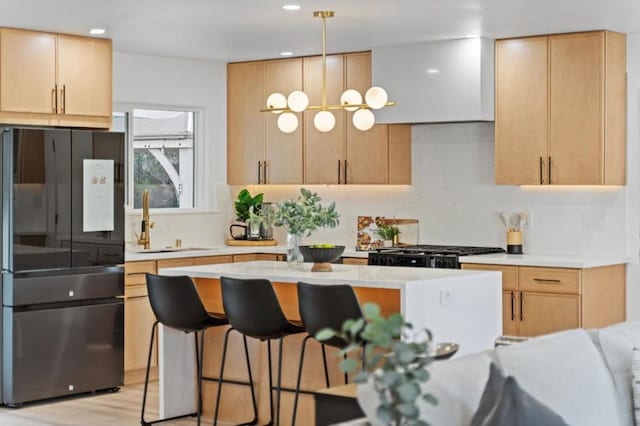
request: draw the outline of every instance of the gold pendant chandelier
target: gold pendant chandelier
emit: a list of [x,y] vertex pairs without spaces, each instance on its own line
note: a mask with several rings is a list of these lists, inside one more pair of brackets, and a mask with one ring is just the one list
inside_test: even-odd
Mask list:
[[340,104],[336,105],[327,104],[326,63],[326,19],[334,17],[334,11],[315,11],[312,16],[322,19],[322,105],[309,105],[309,97],[302,91],[298,90],[291,92],[287,98],[281,93],[273,93],[269,95],[266,102],[267,108],[260,111],[280,114],[277,120],[278,129],[285,133],[292,133],[298,128],[299,122],[296,114],[306,110],[313,111],[318,111],[315,115],[313,120],[315,128],[321,132],[329,132],[335,127],[335,119],[332,110],[344,110],[354,112],[352,119],[353,125],[359,130],[366,131],[372,128],[375,123],[375,117],[371,109],[380,109],[386,106],[394,106],[395,102],[389,102],[387,92],[382,87],[372,87],[367,90],[364,97],[364,104],[362,95],[356,90],[348,89],[341,95]]

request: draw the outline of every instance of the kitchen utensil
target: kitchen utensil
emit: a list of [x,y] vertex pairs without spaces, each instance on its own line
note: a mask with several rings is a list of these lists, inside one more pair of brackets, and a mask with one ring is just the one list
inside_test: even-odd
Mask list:
[[523,211],[523,212],[520,213],[520,227],[521,229],[527,224],[529,219],[527,213]]
[[508,229],[509,227],[509,215],[505,212],[501,212],[500,215],[501,220],[505,227],[506,228]]
[[519,230],[519,221],[520,216],[518,213],[514,213],[511,215],[510,222],[510,227],[512,231],[516,231]]

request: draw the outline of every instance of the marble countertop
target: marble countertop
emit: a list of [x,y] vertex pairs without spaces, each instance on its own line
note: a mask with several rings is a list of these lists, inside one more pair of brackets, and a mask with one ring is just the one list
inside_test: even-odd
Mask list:
[[305,263],[301,269],[290,269],[285,262],[267,261],[253,261],[253,262],[192,266],[162,269],[158,272],[163,275],[187,275],[196,278],[219,278],[223,275],[238,278],[264,278],[277,282],[289,282],[294,283],[302,281],[314,284],[347,284],[360,287],[399,289],[410,283],[426,283],[430,281],[441,283],[445,280],[450,279],[458,281],[462,278],[482,274],[497,274],[498,272],[477,271],[454,269],[413,268],[401,267],[374,266],[354,265],[332,265],[333,272],[311,272],[311,263]]
[[[279,245],[277,246],[251,246],[247,247],[225,246],[206,248],[184,249],[181,251],[173,251],[157,253],[148,253],[129,250],[125,250],[125,261],[132,261],[157,260],[165,259],[210,256],[216,256],[257,253],[268,254],[286,254],[286,245]],[[346,247],[342,257],[347,257],[368,258],[368,252],[358,251],[351,247]]]
[[470,256],[465,256],[460,258],[460,263],[484,264],[491,265],[530,266],[568,268],[576,268],[581,269],[615,265],[628,263],[628,259],[621,257],[600,257],[578,256],[544,255],[527,254],[519,255],[502,254],[493,254]]

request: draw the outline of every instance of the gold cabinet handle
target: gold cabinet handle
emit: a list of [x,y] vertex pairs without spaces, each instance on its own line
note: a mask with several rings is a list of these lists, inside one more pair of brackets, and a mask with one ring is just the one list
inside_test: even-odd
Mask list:
[[55,84],[53,89],[52,90],[52,111],[54,114],[58,112],[58,86],[59,85]]
[[521,292],[520,295],[520,321],[523,322],[525,318],[524,315],[524,293]]
[[262,179],[263,184],[267,184],[268,183],[267,174],[267,166],[268,164],[266,160],[263,163],[263,181]]
[[557,279],[547,279],[537,278],[533,278],[533,282],[534,281],[541,283],[561,283],[561,280]]
[[544,184],[543,171],[544,161],[542,156],[540,156],[539,159],[539,169],[540,183],[541,185]]
[[348,171],[348,163],[346,159],[344,162],[344,183],[347,184],[348,184],[348,179],[347,175]]
[[338,160],[338,184],[341,184],[341,162],[342,164],[341,160]]
[[515,308],[515,295],[514,291],[511,291],[511,320],[514,321],[516,320],[515,315],[516,317]]
[[63,85],[61,91],[61,112],[62,114],[66,114],[66,85]]
[[552,161],[550,155],[548,158],[548,184],[550,184],[552,183],[551,176]]
[[258,161],[258,184],[261,184],[262,182],[262,162],[260,161]]

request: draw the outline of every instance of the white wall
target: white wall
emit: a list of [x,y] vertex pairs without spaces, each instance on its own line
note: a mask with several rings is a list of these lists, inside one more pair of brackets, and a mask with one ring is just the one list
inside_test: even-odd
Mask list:
[[[185,216],[181,214],[154,214],[152,218],[156,226],[152,231],[152,246],[161,246],[172,244],[176,238],[182,239],[183,245],[196,246],[220,245],[220,231],[222,225],[218,223],[221,216],[212,211],[217,208],[216,190],[226,181],[226,64],[222,62],[192,60],[141,55],[115,52],[113,70],[113,93],[114,105],[144,105],[152,107],[175,107],[194,108],[202,111],[202,127],[203,143],[200,150],[196,147],[196,168],[201,174],[201,180],[206,184],[196,188],[201,204],[195,212]],[[133,232],[139,229],[139,213],[128,212],[125,233],[125,240],[130,243],[134,240]]]

